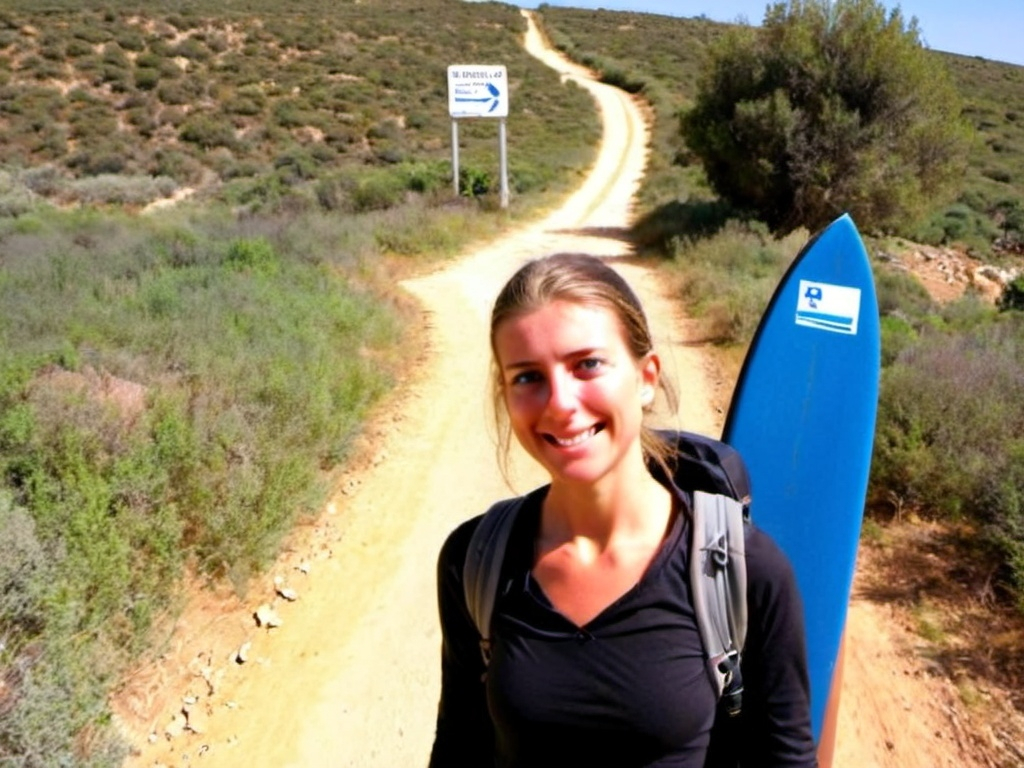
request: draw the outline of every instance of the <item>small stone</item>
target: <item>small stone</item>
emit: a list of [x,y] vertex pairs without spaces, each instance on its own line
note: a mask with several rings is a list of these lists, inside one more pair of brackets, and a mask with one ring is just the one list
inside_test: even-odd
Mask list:
[[206,730],[206,717],[199,709],[195,709],[188,712],[186,719],[187,725],[187,729],[193,733],[197,734],[203,734]]
[[187,725],[187,719],[184,713],[178,712],[172,719],[165,728],[165,734],[168,739],[173,739],[182,735]]
[[255,618],[257,622],[258,626],[272,628],[281,626],[281,619],[273,608],[268,604],[264,604],[259,607],[255,613]]
[[239,648],[235,656],[235,661],[240,664],[244,664],[248,659],[249,652],[251,648],[251,642],[244,642]]
[[284,599],[288,601],[295,601],[298,596],[295,590],[291,588],[287,587],[280,587],[278,590],[278,595]]
[[297,570],[304,574],[308,575],[311,567],[309,561],[303,561],[297,566]]

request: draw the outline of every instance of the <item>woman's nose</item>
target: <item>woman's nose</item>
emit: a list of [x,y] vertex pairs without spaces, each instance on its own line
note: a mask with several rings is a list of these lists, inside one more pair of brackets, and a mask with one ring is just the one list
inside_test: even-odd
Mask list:
[[578,401],[578,380],[565,371],[557,371],[550,376],[549,383],[550,390],[547,404],[549,409],[558,412],[568,412],[575,409]]

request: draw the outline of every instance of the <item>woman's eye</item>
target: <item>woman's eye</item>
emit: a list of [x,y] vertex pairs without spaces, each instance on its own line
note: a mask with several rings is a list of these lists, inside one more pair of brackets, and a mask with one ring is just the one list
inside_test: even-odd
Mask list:
[[512,386],[530,384],[535,383],[541,379],[540,374],[535,371],[524,371],[513,376],[510,382]]
[[577,370],[582,374],[587,375],[599,372],[604,364],[604,360],[597,358],[586,358],[577,362]]

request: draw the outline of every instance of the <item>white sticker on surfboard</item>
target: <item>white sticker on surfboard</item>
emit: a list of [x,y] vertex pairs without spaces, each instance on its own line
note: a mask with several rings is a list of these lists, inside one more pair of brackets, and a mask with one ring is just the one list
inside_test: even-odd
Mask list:
[[856,335],[859,317],[861,298],[861,290],[857,288],[810,281],[802,279],[799,284],[799,290],[796,314],[796,325],[850,335]]

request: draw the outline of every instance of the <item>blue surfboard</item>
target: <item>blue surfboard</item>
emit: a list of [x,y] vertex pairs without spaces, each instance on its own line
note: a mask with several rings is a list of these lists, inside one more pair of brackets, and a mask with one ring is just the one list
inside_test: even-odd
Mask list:
[[854,571],[871,459],[880,374],[880,339],[877,301],[868,257],[854,222],[845,214],[814,237],[800,252],[781,281],[754,336],[739,377],[723,432],[723,440],[737,448],[747,463],[752,482],[752,519],[778,542],[793,564],[804,604],[811,689],[812,724],[821,757],[831,756],[834,728],[826,728],[826,710],[837,703],[838,685],[833,691]]

